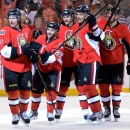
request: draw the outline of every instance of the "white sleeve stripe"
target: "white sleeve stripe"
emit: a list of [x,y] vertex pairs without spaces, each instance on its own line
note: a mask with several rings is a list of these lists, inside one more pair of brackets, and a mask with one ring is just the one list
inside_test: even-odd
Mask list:
[[52,63],[56,61],[56,58],[54,54],[50,56],[49,57],[48,59],[44,64]]
[[102,31],[101,30],[100,38],[102,41],[105,37],[105,33]]
[[8,47],[6,44],[6,47],[5,45],[1,51],[1,55],[5,58],[10,58],[11,56],[12,47]]

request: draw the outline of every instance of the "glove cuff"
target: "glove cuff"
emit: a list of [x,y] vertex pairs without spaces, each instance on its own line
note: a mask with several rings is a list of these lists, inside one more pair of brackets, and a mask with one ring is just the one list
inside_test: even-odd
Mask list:
[[18,46],[17,51],[17,53],[19,56],[23,54],[23,51],[21,46]]
[[98,25],[96,23],[91,29],[92,31],[96,31],[98,29]]
[[41,55],[45,53],[45,46],[42,46],[39,50],[39,54]]

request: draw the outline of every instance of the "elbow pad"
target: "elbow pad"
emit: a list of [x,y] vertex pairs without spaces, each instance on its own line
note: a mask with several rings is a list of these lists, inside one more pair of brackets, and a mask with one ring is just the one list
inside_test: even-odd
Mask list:
[[1,51],[1,55],[5,58],[18,58],[19,56],[17,53],[17,47],[10,47],[12,46],[5,45]]

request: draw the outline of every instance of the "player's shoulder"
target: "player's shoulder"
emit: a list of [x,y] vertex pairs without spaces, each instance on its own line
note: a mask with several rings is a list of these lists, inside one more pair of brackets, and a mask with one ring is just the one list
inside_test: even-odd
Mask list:
[[4,26],[4,27],[0,29],[0,35],[5,35],[6,33],[7,32],[11,30],[11,27],[9,26]]
[[122,23],[119,23],[118,27],[122,30],[124,31],[126,31],[124,30],[129,31],[129,27],[126,25]]
[[47,35],[43,34],[39,36],[38,37],[35,41],[41,43],[45,41],[46,37],[46,36]]
[[24,24],[21,24],[22,29],[26,29],[30,31],[31,31],[29,27]]
[[39,38],[36,39],[43,39],[47,37],[45,36],[47,35],[43,34],[37,37]]

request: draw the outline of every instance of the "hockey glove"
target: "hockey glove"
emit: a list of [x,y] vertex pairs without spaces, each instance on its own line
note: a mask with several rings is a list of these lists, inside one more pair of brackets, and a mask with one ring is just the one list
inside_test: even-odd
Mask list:
[[42,31],[38,30],[34,30],[32,36],[33,34],[33,38],[36,39],[41,35],[42,35]]
[[40,48],[43,46],[37,42],[30,42],[30,48],[33,49],[38,53]]
[[126,65],[127,73],[129,76],[130,74],[130,61],[127,61],[127,67]]
[[49,59],[50,53],[49,54],[46,50],[44,53],[45,54],[39,55],[41,56],[40,59],[41,64],[43,64]]
[[92,30],[94,29],[92,29],[96,24],[96,19],[93,15],[89,13],[89,15],[86,20],[86,21],[89,25],[89,29]]
[[29,59],[32,63],[34,63],[38,62],[39,58],[38,57],[38,53],[36,53],[36,51],[32,49],[30,49],[30,54],[28,55]]

